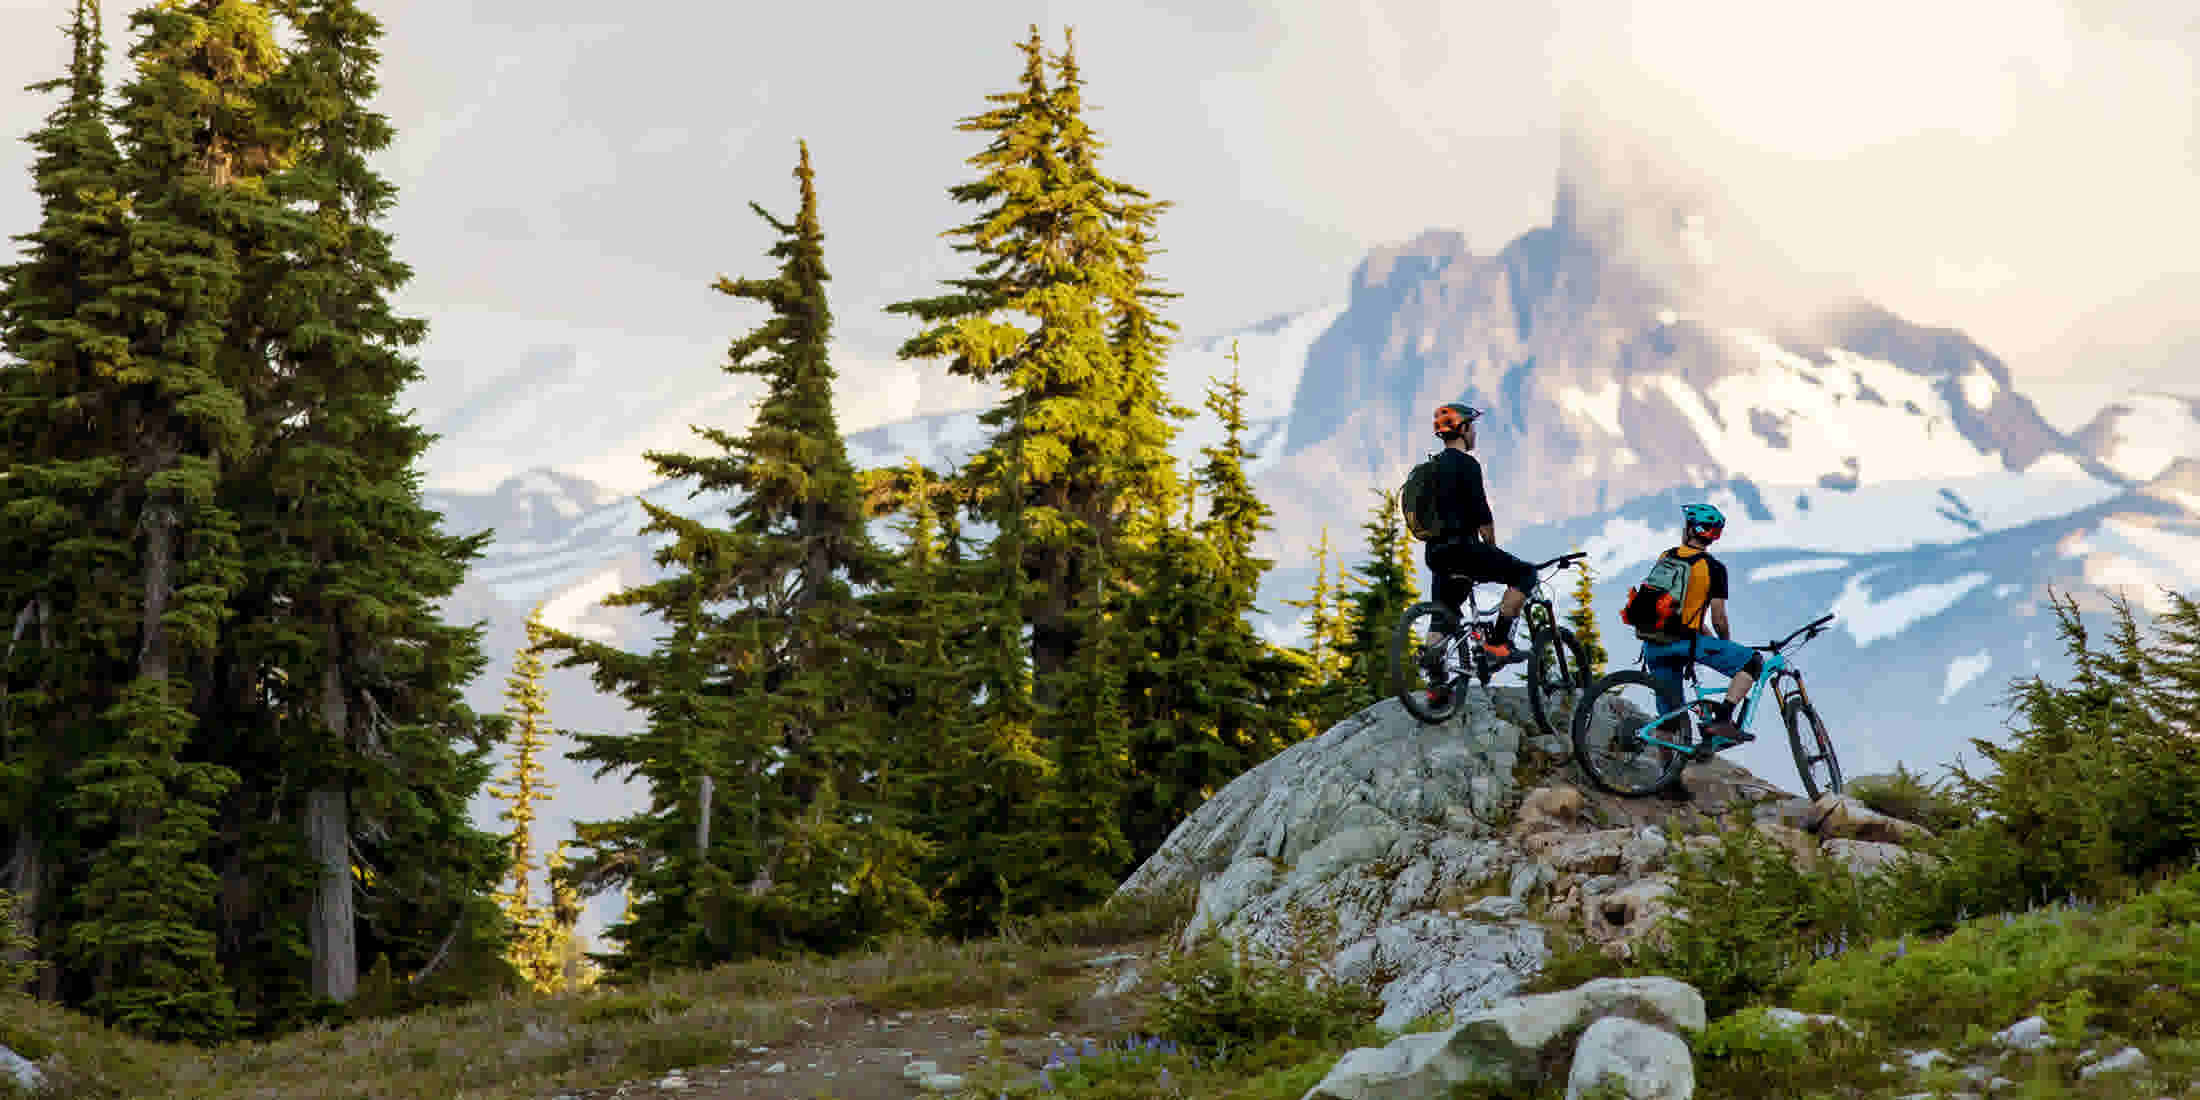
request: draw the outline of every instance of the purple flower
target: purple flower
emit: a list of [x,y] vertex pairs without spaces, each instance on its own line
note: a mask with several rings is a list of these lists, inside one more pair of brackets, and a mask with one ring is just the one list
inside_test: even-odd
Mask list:
[[1050,1073],[1044,1068],[1041,1074],[1041,1081],[1045,1090],[1050,1092],[1055,1090],[1055,1086],[1051,1079]]

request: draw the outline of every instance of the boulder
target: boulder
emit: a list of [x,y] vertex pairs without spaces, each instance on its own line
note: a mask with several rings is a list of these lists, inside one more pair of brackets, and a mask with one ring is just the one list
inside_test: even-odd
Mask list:
[[1623,846],[1635,836],[1630,829],[1608,829],[1578,835],[1542,834],[1529,838],[1522,847],[1562,873],[1597,875],[1617,872],[1622,864]]
[[1839,838],[1878,843],[1899,844],[1914,839],[1929,838],[1932,834],[1922,826],[1873,811],[1851,795],[1828,793],[1813,803],[1805,828],[1825,838]]
[[1449,1049],[1447,1032],[1407,1035],[1379,1048],[1357,1048],[1347,1052],[1302,1100],[1413,1100],[1444,1095],[1454,1084],[1476,1080],[1493,1081],[1499,1079]]
[[1448,1031],[1402,1037],[1380,1049],[1355,1050],[1341,1060],[1304,1100],[1410,1100],[1443,1095],[1458,1084],[1474,1081],[1501,1085],[1537,1081],[1555,1061],[1560,1042],[1612,1017],[1667,1031],[1703,1028],[1705,1021],[1704,1001],[1694,988],[1670,978],[1652,978],[1600,979],[1568,991],[1508,999],[1464,1018]]
[[35,1092],[44,1086],[45,1080],[44,1073],[37,1064],[5,1046],[0,1044],[0,1071],[13,1081],[26,1093]]
[[1656,875],[1601,896],[1585,900],[1582,905],[1585,935],[1592,942],[1607,945],[1608,949],[1627,944],[1626,951],[1613,950],[1614,955],[1630,953],[1632,944],[1651,934],[1672,909],[1667,900],[1673,888],[1669,875]]
[[1441,832],[1488,836],[1503,816],[1512,791],[1512,774],[1518,759],[1520,728],[1497,717],[1486,691],[1469,690],[1451,721],[1424,727],[1391,698],[1364,709],[1319,736],[1298,743],[1234,779],[1185,820],[1123,884],[1120,892],[1165,890],[1179,884],[1195,884],[1246,858],[1260,857],[1291,868],[1325,841],[1351,828],[1386,826],[1404,833]]
[[1821,852],[1859,875],[1876,873],[1898,862],[1926,859],[1922,854],[1897,844],[1838,838],[1823,841]]
[[1597,1020],[1582,1035],[1574,1052],[1567,1083],[1566,1100],[1577,1100],[1608,1080],[1616,1080],[1629,1100],[1685,1100],[1692,1097],[1695,1083],[1691,1055],[1686,1042],[1671,1032],[1624,1017],[1607,1017]]
[[1586,801],[1582,792],[1571,786],[1546,786],[1527,793],[1516,813],[1512,832],[1518,837],[1546,831],[1564,831],[1581,822]]
[[1340,950],[1329,965],[1336,978],[1374,987],[1384,1007],[1376,1023],[1383,1028],[1398,1031],[1417,1018],[1448,1011],[1456,1018],[1481,1010],[1516,992],[1550,955],[1542,928],[1532,922],[1516,920],[1497,922],[1424,911],[1378,927],[1373,934]]

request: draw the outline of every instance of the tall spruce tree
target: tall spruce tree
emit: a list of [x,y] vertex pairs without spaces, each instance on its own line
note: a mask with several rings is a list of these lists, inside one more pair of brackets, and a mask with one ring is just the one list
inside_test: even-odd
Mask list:
[[[296,787],[256,792],[247,817],[298,822],[295,847],[269,846],[250,874],[285,872],[302,854],[312,870],[306,928],[310,997],[343,1002],[355,992],[361,958],[381,955],[412,974],[415,995],[439,1001],[509,986],[516,978],[504,961],[503,924],[492,890],[506,870],[503,838],[473,826],[466,805],[494,771],[490,756],[503,722],[474,714],[461,700],[462,687],[485,668],[479,629],[442,623],[436,605],[455,589],[488,536],[447,536],[420,494],[418,463],[431,440],[397,404],[419,371],[409,352],[425,335],[424,323],[397,315],[388,299],[411,277],[383,223],[396,192],[368,163],[395,138],[387,119],[372,109],[381,26],[353,0],[305,0],[285,7],[296,39],[287,68],[269,83],[256,117],[291,133],[263,188],[289,215],[269,235],[285,248],[246,268],[248,294],[231,318],[230,341],[256,444],[225,488],[252,548],[233,661],[249,684],[256,669],[279,673],[284,718],[266,714],[256,754],[282,753]],[[281,923],[263,920],[263,938],[288,938]],[[281,912],[289,898],[273,891],[263,912]]]
[[[738,493],[729,528],[719,529],[651,505],[648,532],[673,536],[657,560],[678,570],[662,581],[620,593],[608,603],[647,607],[675,628],[654,653],[640,658],[561,633],[550,644],[571,654],[562,664],[591,664],[599,686],[617,690],[650,715],[650,731],[640,737],[584,736],[576,757],[645,776],[654,788],[652,813],[580,832],[595,851],[575,865],[576,876],[601,884],[623,876],[641,890],[634,919],[612,930],[625,943],[618,964],[627,971],[706,964],[797,949],[835,950],[920,922],[929,915],[907,883],[921,846],[897,826],[878,790],[879,721],[855,672],[861,665],[862,616],[852,584],[874,584],[884,578],[890,560],[866,533],[862,495],[832,412],[826,274],[813,175],[806,143],[795,168],[801,206],[791,223],[751,206],[781,236],[769,252],[781,265],[772,279],[719,279],[719,292],[769,306],[772,318],[731,345],[727,371],[764,377],[768,391],[747,434],[700,428],[718,455],[647,454],[662,476],[691,480],[696,490]],[[723,781],[728,798],[709,795]]]
[[[996,525],[1020,515],[1026,605],[1018,610],[1030,628],[1035,682],[1042,703],[1057,697],[1057,681],[1074,656],[1097,555],[1110,552],[1132,517],[1163,507],[1173,467],[1166,450],[1174,430],[1156,372],[1168,330],[1152,309],[1161,296],[1145,272],[1151,225],[1162,205],[1098,170],[1099,137],[1084,120],[1083,81],[1072,53],[1054,63],[1061,80],[1050,86],[1045,44],[1035,25],[1023,47],[1025,67],[1017,90],[987,97],[999,106],[961,122],[961,130],[990,135],[988,147],[968,160],[981,176],[949,190],[956,202],[979,206],[974,218],[949,232],[958,251],[977,257],[973,276],[949,281],[951,293],[888,307],[927,326],[900,349],[904,358],[946,360],[950,373],[1003,385],[1008,395],[980,419],[995,433],[966,469],[979,514]],[[1022,479],[1005,494],[998,491],[1011,437],[1023,441]]]
[[[0,505],[0,607],[14,624],[0,673],[0,827],[6,854],[4,887],[17,898],[17,917],[31,946],[21,954],[50,961],[58,945],[67,867],[82,851],[50,810],[69,795],[68,775],[104,739],[96,715],[115,698],[104,686],[129,679],[123,636],[135,628],[127,602],[116,597],[132,553],[130,529],[114,493],[117,457],[128,447],[104,378],[117,367],[124,330],[103,297],[127,268],[127,213],[119,191],[120,157],[107,125],[101,11],[95,0],[77,0],[70,29],[71,59],[65,76],[30,86],[37,93],[65,92],[62,103],[28,139],[41,218],[34,231],[14,238],[23,245],[22,259],[0,271]],[[38,989],[48,999],[60,995],[61,968],[45,965]]]
[[100,1017],[149,1034],[210,1038],[226,1035],[239,1024],[233,994],[219,967],[213,924],[217,876],[208,864],[218,806],[239,783],[236,770],[205,758],[193,745],[195,694],[211,681],[232,599],[244,584],[237,517],[220,495],[225,472],[248,460],[254,440],[243,391],[250,366],[230,338],[256,245],[278,238],[284,211],[265,189],[264,178],[293,152],[293,138],[256,108],[281,59],[268,13],[256,3],[204,0],[146,9],[134,15],[136,75],[123,91],[120,187],[130,210],[128,268],[102,288],[99,309],[121,328],[111,347],[120,366],[107,389],[122,445],[112,451],[102,495],[134,524],[134,667],[102,717],[104,743],[72,771],[65,801],[89,856],[73,900],[81,916],[68,930],[62,952],[82,984],[72,997]]

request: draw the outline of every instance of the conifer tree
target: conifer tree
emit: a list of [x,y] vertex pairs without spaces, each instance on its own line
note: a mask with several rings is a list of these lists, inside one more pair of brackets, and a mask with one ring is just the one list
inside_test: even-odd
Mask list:
[[[296,38],[288,66],[268,83],[253,116],[289,143],[262,154],[239,150],[240,165],[269,164],[264,190],[287,212],[264,231],[230,324],[237,374],[256,442],[223,491],[246,522],[242,541],[251,548],[234,661],[284,672],[293,713],[311,716],[308,723],[265,721],[260,751],[280,751],[309,785],[303,793],[256,800],[251,813],[299,822],[312,867],[310,995],[343,1002],[356,988],[359,958],[387,954],[421,997],[444,1000],[512,983],[493,887],[507,870],[503,839],[472,824],[466,805],[493,772],[490,756],[500,722],[473,714],[459,694],[484,667],[479,628],[443,624],[436,605],[457,587],[488,536],[448,537],[420,495],[418,463],[430,440],[397,403],[420,369],[408,353],[426,334],[423,322],[397,314],[388,300],[411,277],[383,223],[396,191],[368,162],[395,138],[387,119],[372,109],[381,25],[353,0],[303,0],[283,8]],[[374,890],[361,890],[362,868],[373,868]]]
[[1394,490],[1378,490],[1375,513],[1363,527],[1368,536],[1367,561],[1359,571],[1360,590],[1348,596],[1349,641],[1345,656],[1344,691],[1348,713],[1365,707],[1387,694],[1389,646],[1395,624],[1414,600],[1411,572],[1402,553],[1406,541]]
[[[652,813],[578,831],[592,852],[574,865],[576,882],[630,881],[639,891],[634,918],[611,931],[624,942],[616,964],[624,970],[700,965],[794,949],[835,950],[928,917],[908,889],[917,845],[895,826],[877,790],[880,723],[852,674],[861,665],[862,611],[851,586],[882,581],[890,560],[865,531],[862,496],[832,410],[823,240],[808,149],[802,145],[796,171],[801,206],[790,223],[751,205],[781,236],[769,252],[781,267],[772,279],[719,279],[719,292],[769,306],[772,318],[733,343],[726,370],[765,378],[768,390],[747,433],[698,429],[719,454],[648,453],[661,476],[691,480],[697,490],[738,492],[729,528],[720,529],[650,505],[647,532],[673,536],[657,561],[677,570],[665,579],[617,594],[608,604],[646,607],[673,627],[654,653],[640,657],[560,633],[550,646],[571,652],[562,665],[593,664],[595,681],[650,714],[650,730],[637,737],[586,735],[575,757],[644,776],[653,788]],[[704,780],[729,789],[699,818]],[[878,879],[866,897],[849,884],[861,873]]]
[[1588,675],[1592,680],[1603,675],[1609,656],[1602,644],[1593,604],[1593,586],[1596,576],[1590,561],[1584,558],[1577,565],[1577,574],[1572,592],[1574,605],[1566,615],[1568,624],[1580,644],[1588,669]]
[[232,991],[220,972],[212,926],[217,877],[207,864],[218,806],[238,784],[236,771],[193,752],[192,683],[210,672],[244,575],[236,516],[219,497],[225,471],[249,459],[253,433],[243,392],[246,367],[230,339],[253,245],[278,237],[282,211],[260,182],[291,153],[295,141],[254,107],[280,60],[270,19],[257,3],[201,0],[137,12],[136,76],[123,91],[119,188],[130,210],[127,267],[102,287],[95,308],[120,330],[106,346],[121,366],[96,403],[124,442],[107,453],[99,488],[143,534],[132,565],[135,666],[103,713],[104,741],[69,776],[68,806],[89,859],[73,902],[84,916],[69,928],[63,950],[73,971],[84,976],[82,1004],[102,1018],[148,1034],[218,1039],[239,1025]]
[[1211,388],[1206,403],[1225,428],[1222,443],[1204,449],[1190,489],[1206,489],[1207,515],[1161,532],[1145,557],[1139,597],[1131,606],[1142,659],[1125,663],[1129,697],[1133,700],[1132,781],[1125,807],[1125,830],[1136,860],[1151,854],[1173,828],[1230,779],[1283,748],[1298,733],[1292,713],[1302,671],[1296,663],[1260,638],[1250,622],[1260,581],[1271,564],[1252,550],[1270,512],[1252,491],[1244,466],[1254,457],[1244,446],[1243,388],[1235,375]]
[[[1027,605],[1018,610],[1030,627],[1035,681],[1041,702],[1051,700],[1076,648],[1081,605],[1091,598],[1095,555],[1111,551],[1131,517],[1165,506],[1174,469],[1166,450],[1174,430],[1156,372],[1167,329],[1152,310],[1159,297],[1145,271],[1152,222],[1162,206],[1097,170],[1098,137],[1084,120],[1082,80],[1072,53],[1055,62],[1060,80],[1050,87],[1045,46],[1035,25],[1022,47],[1026,64],[1017,90],[988,97],[997,107],[962,122],[960,130],[990,135],[990,144],[969,161],[981,177],[949,189],[954,200],[980,207],[973,219],[951,231],[957,250],[976,257],[975,275],[950,281],[951,293],[888,307],[927,326],[900,349],[904,358],[946,360],[950,373],[1000,384],[1008,395],[981,419],[995,434],[965,470],[979,515],[997,525],[1012,515],[1021,516]],[[1025,442],[1021,481],[1004,494],[998,491],[1011,437]]]
[[1339,562],[1331,547],[1326,526],[1321,532],[1315,553],[1317,572],[1307,600],[1285,600],[1286,605],[1307,611],[1308,639],[1305,648],[1295,651],[1295,663],[1299,665],[1298,687],[1291,709],[1297,723],[1297,733],[1301,738],[1319,734],[1355,709],[1350,705],[1351,689],[1348,673],[1353,623],[1348,600],[1353,574]]
[[573,992],[592,987],[600,969],[589,957],[584,936],[577,929],[583,906],[580,897],[564,874],[568,863],[566,852],[570,842],[562,840],[547,857],[546,874],[550,884],[550,903],[547,910],[546,956],[552,962],[550,983],[539,988],[546,992]]
[[510,768],[502,782],[490,785],[490,795],[507,804],[499,819],[512,824],[508,870],[497,899],[513,931],[509,955],[515,967],[540,992],[554,991],[561,959],[557,957],[553,922],[533,890],[533,874],[536,868],[533,832],[537,804],[553,790],[540,757],[549,749],[546,697],[542,682],[544,664],[538,648],[548,637],[538,604],[525,623],[528,645],[517,654],[506,692],[510,722]]
[[1064,675],[1065,687],[1058,703],[1047,716],[1045,737],[1052,772],[1036,806],[1047,831],[1034,888],[1047,910],[1078,909],[1106,899],[1132,866],[1133,851],[1124,834],[1120,816],[1125,790],[1124,761],[1129,749],[1130,732],[1122,702],[1124,631],[1110,569],[1104,556],[1096,556],[1095,594],[1081,612],[1080,634],[1084,641]]
[[[102,740],[94,715],[112,696],[103,686],[128,679],[120,636],[134,628],[127,604],[112,595],[133,549],[126,519],[103,505],[115,480],[111,466],[128,445],[110,402],[102,407],[103,374],[115,367],[124,330],[100,302],[125,269],[128,245],[118,152],[107,125],[101,11],[95,0],[77,0],[70,29],[71,59],[65,76],[30,86],[35,92],[66,92],[59,106],[31,136],[33,186],[42,206],[39,226],[20,237],[22,259],[0,270],[0,358],[15,361],[0,371],[0,466],[0,607],[14,625],[0,677],[0,828],[13,877],[0,885],[14,893],[28,946],[22,954],[50,960],[58,944],[58,916],[65,891],[65,829],[50,812],[69,792],[67,776]],[[58,995],[61,970],[46,964],[38,989],[48,998]],[[74,632],[54,619],[57,613],[74,616]]]

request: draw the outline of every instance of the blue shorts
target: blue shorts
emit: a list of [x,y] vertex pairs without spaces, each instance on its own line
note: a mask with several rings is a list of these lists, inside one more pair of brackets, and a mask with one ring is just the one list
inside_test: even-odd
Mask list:
[[[1683,641],[1675,643],[1644,644],[1644,654],[1649,672],[1660,694],[1661,704],[1671,708],[1682,704],[1682,675],[1689,662],[1691,643]],[[1695,640],[1695,661],[1728,676],[1741,672],[1757,654],[1749,646],[1706,634]]]

